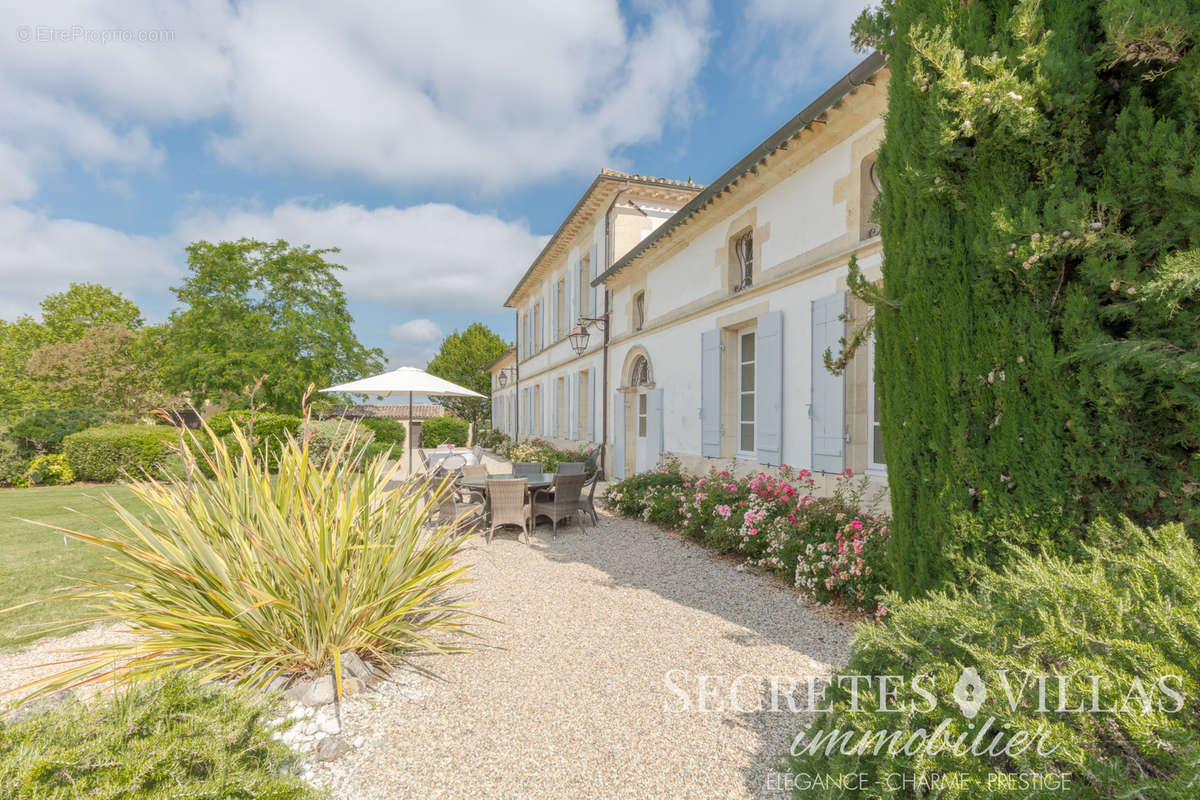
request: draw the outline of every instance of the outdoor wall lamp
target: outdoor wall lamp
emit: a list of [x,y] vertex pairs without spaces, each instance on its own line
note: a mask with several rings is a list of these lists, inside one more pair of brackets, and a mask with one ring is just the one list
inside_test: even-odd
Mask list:
[[578,355],[582,355],[587,349],[590,338],[588,328],[594,325],[599,327],[601,331],[607,332],[607,321],[606,317],[580,317],[576,326],[569,332],[568,337],[573,351]]
[[504,388],[507,384],[509,380],[509,373],[513,373],[515,378],[515,368],[513,367],[498,369],[498,383],[501,388]]

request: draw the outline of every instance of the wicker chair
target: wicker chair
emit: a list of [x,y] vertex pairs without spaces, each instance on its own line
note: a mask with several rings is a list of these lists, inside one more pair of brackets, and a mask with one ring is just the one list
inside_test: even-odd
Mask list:
[[557,474],[562,475],[585,474],[586,471],[584,462],[560,462],[557,467]]
[[[464,478],[470,478],[474,479],[487,478],[489,473],[486,466],[481,464],[469,464],[462,467],[461,473]],[[463,487],[463,492],[469,494],[474,498],[482,502],[486,502],[486,494],[484,488]]]
[[535,496],[532,506],[532,516],[535,521],[540,516],[548,517],[552,523],[554,533],[557,534],[557,526],[560,520],[569,519],[574,516],[578,522],[577,514],[581,511],[580,496],[586,476],[582,474],[574,475],[565,475],[559,474],[554,477],[552,498],[541,495]]
[[441,498],[437,511],[435,524],[439,526],[452,526],[466,528],[475,528],[485,515],[485,503],[469,495],[465,498],[457,491],[451,491]]
[[531,507],[526,499],[528,484],[527,478],[496,479],[488,478],[487,483],[491,520],[487,538],[489,545],[497,528],[506,525],[520,525],[528,545],[531,526]]
[[513,475],[530,475],[542,473],[542,465],[537,462],[513,462]]
[[580,508],[585,514],[590,515],[593,520],[594,527],[598,527],[598,516],[596,511],[594,498],[597,486],[597,484],[603,480],[603,473],[602,469],[598,467],[593,475],[585,485],[584,489],[586,493],[582,493],[579,502]]

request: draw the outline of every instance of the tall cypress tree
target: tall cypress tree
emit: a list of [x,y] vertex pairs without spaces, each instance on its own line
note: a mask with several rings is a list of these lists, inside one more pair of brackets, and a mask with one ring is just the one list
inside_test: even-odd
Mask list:
[[1181,519],[1194,534],[1200,524],[1200,129],[1200,2],[1193,0],[892,0],[858,19],[855,41],[887,52],[891,70],[886,136],[879,153],[884,262],[881,295],[875,313],[877,374],[894,515],[892,551],[898,586],[906,595],[972,575],[978,564],[1000,564],[1012,546],[1072,553],[1086,522],[1098,516],[1127,515],[1144,524]]

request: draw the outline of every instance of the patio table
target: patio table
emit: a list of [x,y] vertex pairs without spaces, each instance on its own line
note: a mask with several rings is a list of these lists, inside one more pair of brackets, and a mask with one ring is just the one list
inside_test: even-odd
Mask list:
[[426,456],[429,463],[428,469],[430,473],[435,472],[442,461],[451,456],[461,456],[465,459],[465,463],[469,465],[477,464],[478,460],[475,456],[472,450],[466,448],[444,449],[438,449],[426,450]]
[[457,484],[459,486],[478,490],[484,494],[485,506],[485,512],[490,520],[491,513],[490,498],[487,493],[487,480],[522,478],[527,479],[527,494],[531,494],[538,490],[549,488],[554,483],[555,473],[538,473],[517,475],[509,473],[510,474],[490,474],[484,477],[460,477]]
[[476,477],[472,478],[464,477],[460,478],[459,485],[470,488],[486,490],[486,484],[488,479],[502,479],[523,478],[527,479],[529,490],[544,489],[552,485],[555,475],[554,473],[535,473],[526,475],[504,474],[491,474],[485,477]]

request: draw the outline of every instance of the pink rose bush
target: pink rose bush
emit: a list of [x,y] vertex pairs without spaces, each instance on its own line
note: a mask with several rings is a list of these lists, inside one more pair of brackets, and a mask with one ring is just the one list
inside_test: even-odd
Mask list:
[[675,459],[669,459],[659,468],[610,485],[603,499],[616,512],[680,530],[720,552],[744,555],[747,566],[787,576],[805,593],[819,602],[841,602],[879,615],[878,599],[887,588],[888,517],[864,510],[868,479],[858,480],[848,471],[837,477],[832,496],[817,497],[812,472],[781,467],[774,475],[762,472],[743,478],[715,469],[704,476],[686,474]]

